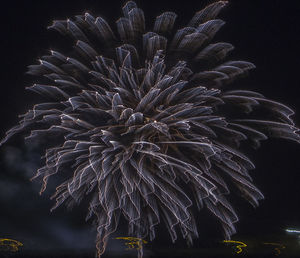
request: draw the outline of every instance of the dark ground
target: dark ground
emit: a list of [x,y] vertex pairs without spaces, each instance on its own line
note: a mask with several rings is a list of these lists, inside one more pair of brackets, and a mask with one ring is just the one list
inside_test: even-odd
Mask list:
[[[201,237],[190,250],[181,239],[174,246],[169,240],[164,228],[159,228],[156,240],[145,246],[145,257],[273,257],[277,256],[291,258],[300,257],[300,244],[296,234],[290,236],[285,232],[286,228],[300,229],[300,195],[299,178],[300,164],[299,160],[300,146],[292,142],[274,139],[263,143],[261,148],[248,154],[257,167],[252,174],[255,183],[266,196],[259,208],[254,209],[242,201],[236,199],[235,204],[240,220],[237,224],[238,234],[233,236],[233,240],[244,242],[248,245],[241,254],[236,254],[237,249],[233,245],[224,245],[218,233],[220,229],[211,218],[201,215]],[[48,257],[94,257],[94,240],[95,232],[91,230],[91,225],[84,222],[85,212],[79,207],[70,212],[60,209],[50,214],[49,210],[53,203],[47,199],[51,194],[51,188],[42,196],[38,196],[39,186],[38,182],[32,183],[28,181],[40,164],[40,155],[29,146],[24,145],[22,138],[17,138],[0,149],[0,238],[14,239],[23,243],[18,252],[13,252],[9,249],[0,251],[0,257]],[[299,66],[300,54],[299,45],[300,35],[299,24],[300,2],[289,0],[282,1],[278,0],[232,0],[221,16],[227,23],[216,38],[231,43],[236,47],[232,57],[253,62],[258,67],[249,77],[238,82],[236,86],[242,89],[251,89],[259,92],[270,98],[288,105],[296,111],[295,120],[300,127],[300,91]],[[33,105],[40,98],[29,92],[25,92],[24,88],[32,83],[32,78],[25,75],[27,65],[35,63],[37,58],[44,54],[45,50],[55,46],[59,35],[46,29],[53,19],[61,19],[82,13],[87,10],[96,15],[100,15],[112,22],[121,15],[120,5],[125,1],[113,0],[69,0],[50,0],[30,1],[6,1],[1,13],[1,74],[0,108],[1,116],[0,138],[6,131],[17,123],[17,115],[23,113]],[[148,17],[152,18],[167,10],[175,11],[179,16],[177,23],[185,24],[194,13],[209,1],[189,0],[184,1],[152,0],[150,1],[137,1]],[[112,239],[103,258],[116,257],[134,257],[134,252],[126,251],[124,242]],[[115,236],[127,234],[120,231]]]

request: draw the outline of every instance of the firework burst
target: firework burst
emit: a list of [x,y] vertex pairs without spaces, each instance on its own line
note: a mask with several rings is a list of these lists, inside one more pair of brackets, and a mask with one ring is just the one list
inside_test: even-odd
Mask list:
[[39,138],[52,135],[63,141],[45,150],[45,165],[37,171],[35,178],[43,179],[41,193],[46,189],[48,178],[58,173],[69,175],[66,181],[59,185],[55,194],[56,204],[53,209],[64,203],[69,206],[79,203],[88,194],[90,199],[87,219],[94,218],[97,226],[97,241],[98,257],[104,252],[109,235],[117,229],[120,217],[124,217],[128,221],[129,235],[152,240],[155,236],[155,226],[163,220],[169,231],[172,241],[176,241],[178,228],[189,243],[198,236],[197,227],[192,210],[193,203],[199,210],[204,207],[217,217],[223,226],[226,239],[235,232],[234,223],[239,219],[225,196],[229,193],[228,182],[239,190],[242,196],[255,207],[264,196],[252,183],[248,171],[254,168],[253,163],[240,152],[240,142],[244,141],[256,148],[269,136],[300,141],[298,131],[290,117],[294,112],[284,105],[268,99],[256,92],[244,90],[224,90],[224,86],[247,74],[255,66],[251,63],[243,61],[226,61],[228,53],[234,48],[231,44],[222,42],[212,43],[213,37],[224,24],[222,20],[216,18],[221,9],[226,5],[226,1],[218,1],[197,12],[187,26],[177,30],[173,29],[177,15],[172,12],[166,12],[157,17],[151,30],[146,30],[144,12],[131,0],[123,7],[124,16],[116,21],[117,31],[113,31],[105,20],[87,13],[68,20],[57,20],[49,27],[74,40],[74,50],[66,54],[54,51],[40,59],[38,65],[29,66],[29,73],[44,78],[48,82],[35,84],[29,89],[46,96],[49,101],[36,105],[23,116],[19,125],[9,130],[1,145],[16,133],[32,131],[28,138]]

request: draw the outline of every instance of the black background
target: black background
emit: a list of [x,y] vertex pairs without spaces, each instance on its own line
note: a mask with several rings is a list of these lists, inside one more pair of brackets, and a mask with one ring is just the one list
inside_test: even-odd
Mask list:
[[[257,68],[246,78],[235,84],[241,89],[251,89],[259,92],[271,99],[284,103],[296,111],[295,121],[300,127],[300,83],[299,76],[300,40],[299,27],[300,1],[263,0],[259,1],[247,0],[231,1],[220,16],[227,23],[218,34],[217,39],[223,41],[232,43],[235,47],[232,58],[253,62]],[[24,245],[17,254],[7,251],[1,252],[0,256],[27,255],[39,257],[60,253],[65,253],[59,257],[66,257],[66,253],[73,253],[83,252],[93,257],[95,232],[91,231],[91,225],[84,222],[84,212],[80,207],[71,212],[60,209],[52,214],[48,211],[53,203],[48,200],[52,188],[42,196],[38,196],[39,184],[29,182],[29,178],[34,175],[36,169],[40,165],[39,154],[24,144],[22,138],[16,138],[0,148],[0,238],[9,238],[21,241]],[[34,79],[25,74],[28,65],[32,64],[50,48],[56,49],[57,43],[61,38],[58,34],[45,29],[53,19],[64,19],[88,11],[95,15],[100,15],[112,24],[121,14],[121,5],[126,1],[112,0],[92,0],[80,1],[52,0],[32,1],[6,1],[1,13],[1,73],[0,108],[1,116],[0,137],[18,121],[17,115],[24,113],[40,98],[29,92],[25,91],[25,87],[31,85]],[[274,139],[263,142],[261,149],[248,154],[257,167],[252,174],[255,183],[266,196],[259,208],[254,209],[246,203],[237,200],[235,204],[240,220],[237,224],[238,233],[232,238],[236,240],[242,239],[248,243],[250,252],[263,252],[259,245],[264,242],[282,242],[288,247],[294,240],[283,231],[287,228],[300,228],[299,188],[300,156],[300,145],[289,141]],[[185,25],[196,11],[205,6],[209,1],[186,0],[182,1],[158,0],[145,1],[139,0],[138,5],[144,10],[147,20],[151,20],[164,11],[175,11],[178,15],[177,24]],[[162,228],[159,232],[157,240],[145,246],[153,257],[166,249],[164,256],[170,255],[177,250],[189,250],[181,239],[173,246]],[[202,234],[202,243],[196,242],[195,247],[207,248],[206,256],[213,252],[209,247],[214,245],[213,235],[220,229],[211,221],[202,225],[207,235]],[[104,257],[110,257],[115,250],[120,255],[131,255],[125,249],[124,243],[112,240]],[[190,253],[181,255],[183,257],[203,257],[196,248]],[[292,258],[298,255],[294,252]]]

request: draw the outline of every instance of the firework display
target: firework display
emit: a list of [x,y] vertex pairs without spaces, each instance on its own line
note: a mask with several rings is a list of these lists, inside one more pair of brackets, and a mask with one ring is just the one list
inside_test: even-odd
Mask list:
[[[20,124],[8,131],[1,144],[17,133],[32,132],[26,138],[54,137],[45,151],[45,165],[38,170],[34,178],[43,179],[41,193],[45,191],[49,177],[64,173],[65,181],[58,186],[53,197],[57,200],[53,210],[64,203],[70,207],[88,197],[89,203],[87,219],[93,219],[97,228],[97,252],[99,257],[104,251],[110,234],[117,229],[121,216],[128,222],[128,234],[133,237],[154,240],[157,225],[164,222],[174,243],[179,230],[190,245],[193,239],[198,237],[197,223],[194,217],[194,209],[208,209],[222,223],[226,240],[235,232],[234,223],[239,219],[226,197],[233,189],[255,207],[264,196],[253,184],[248,170],[254,169],[254,164],[241,152],[244,143],[258,149],[261,141],[273,136],[300,142],[300,135],[291,118],[294,112],[285,105],[266,98],[261,93],[240,89],[225,90],[227,85],[244,76],[255,67],[251,62],[228,60],[228,53],[233,50],[232,44],[213,41],[214,36],[225,23],[216,17],[227,2],[218,0],[197,13],[185,27],[176,24],[176,13],[166,11],[156,18],[151,28],[146,28],[144,12],[131,0],[123,7],[123,16],[116,21],[116,31],[102,18],[86,13],[67,20],[57,20],[48,28],[56,30],[74,42],[74,47],[65,53],[52,50],[40,59],[39,64],[29,66],[29,73],[40,78],[30,89],[45,96],[46,101],[36,105],[21,117]],[[143,253],[142,247],[139,251],[140,258]]]

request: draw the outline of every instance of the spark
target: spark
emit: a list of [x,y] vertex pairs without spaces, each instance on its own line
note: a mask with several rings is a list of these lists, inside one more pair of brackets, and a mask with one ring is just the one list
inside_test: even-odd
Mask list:
[[20,242],[16,240],[6,238],[2,238],[1,240],[0,238],[0,246],[6,247],[9,251],[16,252],[20,249],[18,248],[24,245]]
[[247,246],[248,245],[244,243],[244,242],[232,240],[223,240],[224,243],[229,243],[238,244],[235,246],[237,250],[236,251],[237,254],[241,253],[243,250],[242,248],[246,248]]
[[143,244],[147,244],[148,243],[147,241],[140,238],[132,237],[117,237],[114,239],[121,239],[129,241],[129,242],[124,245],[128,246],[128,249],[126,250],[131,249],[137,248],[135,249],[139,250],[141,249]]
[[281,250],[279,249],[283,249],[287,248],[283,245],[279,243],[274,243],[270,242],[268,243],[264,243],[262,244],[269,245],[279,246],[280,247],[275,247],[274,249],[276,252],[276,254],[274,255],[279,256],[281,254]]

